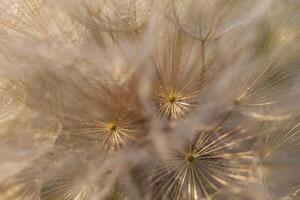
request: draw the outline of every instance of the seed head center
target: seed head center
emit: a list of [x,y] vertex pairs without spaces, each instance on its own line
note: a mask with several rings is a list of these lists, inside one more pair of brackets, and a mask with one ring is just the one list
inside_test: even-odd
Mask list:
[[107,125],[107,129],[112,132],[115,132],[117,129],[117,125],[114,123],[108,123]]
[[187,160],[191,163],[195,160],[195,156],[193,155],[188,155]]
[[178,99],[176,97],[172,95],[173,96],[168,97],[168,102],[172,104],[176,102],[175,101]]

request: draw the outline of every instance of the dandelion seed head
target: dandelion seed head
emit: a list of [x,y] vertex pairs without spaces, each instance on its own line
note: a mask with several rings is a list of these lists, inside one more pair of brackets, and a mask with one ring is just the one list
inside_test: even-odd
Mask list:
[[113,122],[109,122],[108,121],[107,126],[108,131],[112,132],[116,132],[117,130],[117,124]]
[[103,122],[103,124],[102,125],[98,125],[99,135],[101,142],[102,143],[106,145],[109,151],[113,151],[119,149],[130,141],[135,142],[133,141],[138,140],[138,136],[134,135],[137,130],[134,129],[134,127],[129,127],[131,126],[130,124],[126,124],[126,121],[122,121],[112,120],[114,121]]
[[154,188],[154,197],[159,196],[165,198],[179,199],[187,197],[185,198],[196,200],[200,198],[210,199],[214,193],[233,184],[251,182],[250,174],[252,170],[249,165],[253,156],[251,150],[244,149],[240,149],[240,143],[246,143],[250,141],[252,137],[248,135],[237,139],[235,138],[235,134],[241,134],[241,132],[237,133],[229,131],[224,133],[218,132],[201,132],[197,134],[194,140],[188,142],[183,149],[171,150],[170,154],[165,158],[161,166],[156,168],[151,185],[153,184]]
[[195,158],[196,159],[194,155],[191,154],[187,156],[187,160],[191,163],[194,162]]
[[[299,176],[298,174],[294,174],[292,171],[298,168],[299,164],[297,160],[291,161],[299,151],[298,147],[299,143],[299,124],[296,119],[288,120],[284,122],[279,123],[271,129],[267,129],[262,132],[260,144],[258,147],[258,162],[257,173],[259,178],[259,182],[264,190],[266,191],[275,198],[276,196],[280,196],[288,190],[288,188],[292,186],[298,182]],[[278,125],[282,123],[282,126]]]
[[161,114],[165,117],[169,118],[170,119],[177,119],[184,116],[187,112],[189,109],[189,105],[188,101],[189,99],[184,97],[181,93],[180,91],[173,89],[169,89],[166,91],[162,91],[157,95],[158,109]]

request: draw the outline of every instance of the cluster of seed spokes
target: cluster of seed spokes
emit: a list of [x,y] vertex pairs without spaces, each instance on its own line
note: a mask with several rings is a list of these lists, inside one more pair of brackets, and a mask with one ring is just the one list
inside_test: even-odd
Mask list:
[[101,143],[107,151],[112,153],[117,151],[124,147],[128,147],[129,144],[137,144],[143,140],[144,129],[140,123],[142,119],[127,113],[121,113],[126,116],[114,116],[107,119],[100,119],[93,131],[94,135],[97,139],[97,143]]
[[126,142],[126,140],[127,132],[123,130],[121,126],[119,125],[117,121],[112,120],[110,121],[104,122],[103,126],[104,125],[102,130],[101,131],[103,135],[102,136],[102,142],[104,142],[107,147],[109,151],[113,152],[118,149],[122,147]]
[[158,107],[159,112],[161,115],[173,120],[180,118],[184,116],[188,110],[189,106],[189,104],[186,100],[186,98],[182,95],[180,91],[172,88],[168,88],[170,89],[160,91],[160,93],[158,96],[158,101],[159,109]]

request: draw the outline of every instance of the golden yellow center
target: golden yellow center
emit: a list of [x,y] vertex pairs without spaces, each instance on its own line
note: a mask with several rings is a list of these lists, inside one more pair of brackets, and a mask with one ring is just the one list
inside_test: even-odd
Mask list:
[[168,102],[172,104],[176,101],[176,97],[174,96],[169,96],[167,100],[168,100]]
[[192,155],[188,155],[187,158],[187,159],[189,162],[193,162],[195,159],[196,158]]
[[107,129],[112,132],[115,132],[117,130],[117,126],[116,123],[108,123],[107,125]]

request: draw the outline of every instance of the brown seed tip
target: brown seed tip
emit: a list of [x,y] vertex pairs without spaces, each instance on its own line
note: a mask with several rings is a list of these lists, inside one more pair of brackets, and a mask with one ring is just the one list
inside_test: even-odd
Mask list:
[[187,158],[187,159],[189,162],[193,162],[195,159],[196,158],[192,155],[189,155]]
[[173,104],[176,100],[176,97],[174,96],[170,96],[168,99],[169,102]]
[[115,132],[117,129],[117,125],[114,123],[109,123],[108,122],[107,127],[111,132]]

